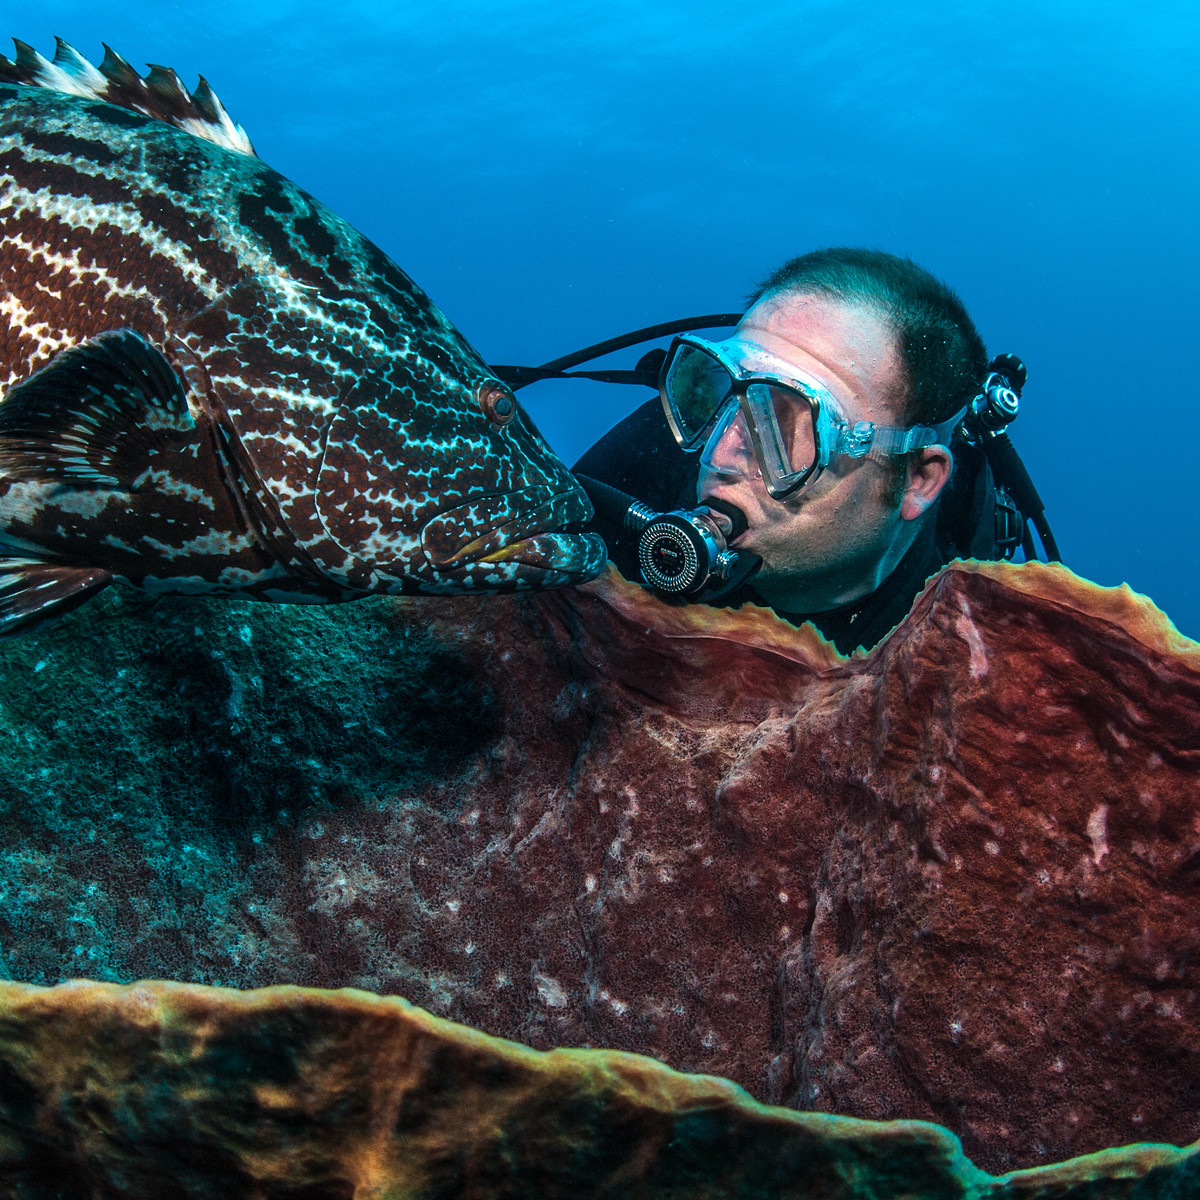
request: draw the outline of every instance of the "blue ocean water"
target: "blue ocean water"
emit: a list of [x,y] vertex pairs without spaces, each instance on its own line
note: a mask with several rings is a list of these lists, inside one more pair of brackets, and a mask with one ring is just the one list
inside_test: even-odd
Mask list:
[[[1187,635],[1200,638],[1199,408],[1193,395],[1200,251],[1195,219],[1200,103],[1200,9],[1176,0],[1151,6],[1088,0],[977,0],[973,3],[794,0],[733,6],[708,0],[405,0],[144,3],[51,0],[6,6],[8,31],[51,55],[57,33],[97,62],[105,40],[132,62],[173,65],[189,87],[203,73],[266,159],[376,240],[419,282],[490,361],[537,363],[629,329],[693,313],[734,310],[757,280],[785,258],[823,244],[864,244],[911,256],[958,288],[992,351],[1015,351],[1031,372],[1013,437],[1039,488],[1066,561],[1083,576],[1147,592]],[[545,435],[568,462],[649,392],[585,384],[538,385],[521,393]]]

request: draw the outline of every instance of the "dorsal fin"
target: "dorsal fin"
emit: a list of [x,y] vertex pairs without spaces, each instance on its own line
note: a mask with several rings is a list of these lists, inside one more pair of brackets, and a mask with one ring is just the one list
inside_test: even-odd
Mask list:
[[97,99],[146,115],[232,150],[255,156],[255,151],[243,128],[233,121],[203,76],[194,93],[189,93],[173,69],[153,64],[144,78],[105,43],[105,56],[98,69],[61,38],[56,38],[56,52],[52,62],[26,43],[14,38],[16,50],[14,62],[0,55],[0,80]]

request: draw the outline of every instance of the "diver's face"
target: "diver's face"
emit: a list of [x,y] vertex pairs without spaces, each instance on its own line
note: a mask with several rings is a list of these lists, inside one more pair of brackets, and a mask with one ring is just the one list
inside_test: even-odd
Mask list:
[[[850,602],[869,593],[890,573],[912,540],[887,467],[873,459],[835,456],[819,478],[783,501],[773,499],[766,490],[742,412],[705,456],[698,482],[698,499],[720,498],[740,508],[747,518],[748,528],[732,545],[758,554],[763,561],[753,585],[770,604],[785,611],[819,611]],[[871,309],[815,294],[783,293],[765,297],[746,313],[734,336],[752,342],[817,379],[835,396],[850,420],[868,420],[884,425],[902,425],[889,400],[904,372],[893,330]]]

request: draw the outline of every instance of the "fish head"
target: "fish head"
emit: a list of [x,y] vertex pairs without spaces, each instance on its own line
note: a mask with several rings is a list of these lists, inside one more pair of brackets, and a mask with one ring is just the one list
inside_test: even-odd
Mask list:
[[580,530],[593,514],[587,497],[501,380],[421,290],[377,250],[374,285],[336,294],[281,276],[257,276],[241,282],[184,323],[177,350],[197,363],[197,391],[214,379],[214,406],[227,413],[263,493],[269,497],[266,525],[284,525],[322,577],[352,592],[448,593],[557,587],[586,581],[601,572],[607,555],[601,537]]
[[568,470],[555,455],[507,385],[500,380],[451,326],[453,338],[424,336],[409,352],[395,354],[381,369],[360,380],[341,405],[330,430],[317,487],[317,511],[328,535],[359,564],[368,565],[383,581],[394,580],[406,591],[440,593],[552,588],[586,581],[599,573],[607,559],[603,539],[580,528],[592,515],[591,503]]

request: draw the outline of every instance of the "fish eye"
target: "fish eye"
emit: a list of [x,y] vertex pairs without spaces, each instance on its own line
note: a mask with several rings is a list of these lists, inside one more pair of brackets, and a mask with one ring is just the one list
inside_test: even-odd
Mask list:
[[516,414],[517,408],[515,397],[509,389],[497,381],[488,381],[479,390],[479,402],[485,414],[492,423],[501,427],[509,423]]

